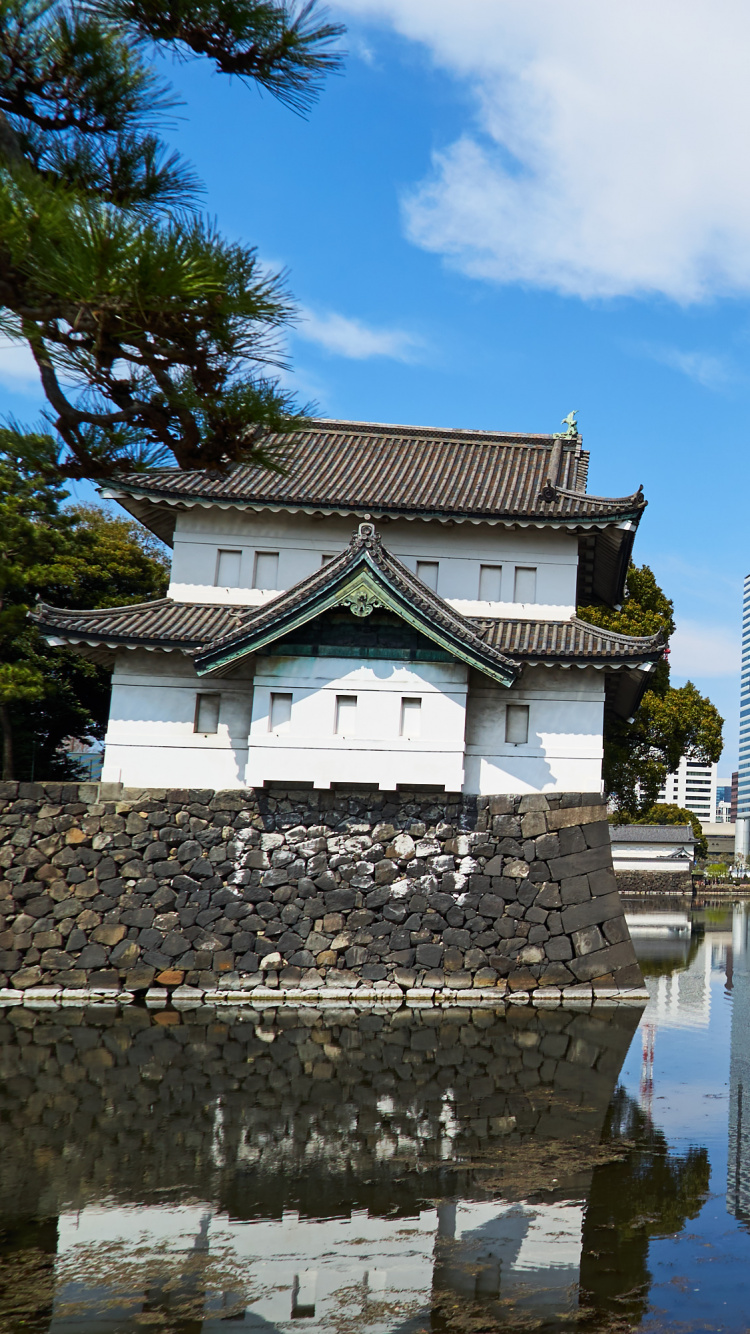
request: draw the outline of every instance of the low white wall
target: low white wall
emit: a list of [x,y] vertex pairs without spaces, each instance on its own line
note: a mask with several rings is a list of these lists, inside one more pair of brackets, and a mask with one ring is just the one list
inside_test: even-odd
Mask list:
[[[603,674],[593,669],[527,668],[518,684],[509,691],[461,665],[373,660],[257,657],[254,670],[248,664],[224,679],[199,677],[191,661],[179,653],[120,651],[115,669],[103,778],[133,786],[189,786],[223,788],[298,780],[326,788],[332,783],[376,783],[383,789],[419,784],[443,785],[446,790],[480,794],[601,790]],[[505,710],[508,703],[528,704],[530,728],[527,744],[513,745],[505,742]],[[195,733],[196,695],[217,692],[221,698],[218,731],[212,734]],[[273,691],[292,694],[292,719],[289,731],[278,735],[268,730],[270,696]],[[335,735],[336,695],[357,696],[357,723],[354,737]],[[400,736],[401,702],[404,697],[422,700],[419,739]]]
[[[325,659],[259,656],[257,660],[246,779],[247,786],[259,786],[267,780],[288,781],[292,777],[325,789],[333,782],[377,782],[381,788],[392,790],[399,784],[438,784],[450,791],[460,791],[463,783],[464,736],[468,670],[461,664],[408,664],[390,660]],[[270,731],[270,696],[275,692],[292,694],[292,711],[289,731],[279,736]],[[353,736],[335,735],[337,695],[356,696],[356,728]],[[420,738],[412,739],[400,736],[402,698],[421,699]]]
[[[472,672],[467,713],[465,776],[465,791],[483,794],[560,791],[600,792],[601,782],[604,674],[593,668],[526,667],[518,683],[509,691]],[[529,705],[529,741],[525,744],[514,745],[505,741],[505,711],[507,703]]]
[[[105,743],[103,781],[120,781],[129,786],[213,787],[219,789],[244,785],[252,697],[252,673],[245,669],[219,682],[207,682],[199,678],[191,661],[179,652],[122,651],[118,653],[113,679],[109,722]],[[199,734],[194,731],[197,692],[215,692],[221,695],[219,726],[216,734]]]
[[676,858],[653,855],[653,849],[650,855],[634,855],[629,848],[628,853],[619,852],[613,846],[613,867],[615,871],[638,871],[681,872],[689,871],[692,866],[692,860],[684,857]]

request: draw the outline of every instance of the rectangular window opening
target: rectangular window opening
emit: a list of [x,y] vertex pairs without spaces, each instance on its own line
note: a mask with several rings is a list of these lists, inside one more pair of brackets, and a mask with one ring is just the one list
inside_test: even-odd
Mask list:
[[265,591],[275,591],[278,587],[279,552],[256,552],[254,563],[253,588]]
[[479,584],[479,601],[501,602],[501,586],[502,566],[490,565],[480,565]]
[[315,1319],[316,1300],[317,1270],[306,1270],[294,1276],[292,1291],[292,1308],[291,1313],[292,1319]]
[[269,716],[269,731],[279,735],[289,732],[291,720],[292,693],[271,693]]
[[537,572],[535,567],[515,567],[514,602],[519,603],[536,603],[536,594]]
[[356,721],[357,697],[348,695],[336,695],[335,731],[336,735],[352,737],[356,734]]
[[421,698],[411,698],[403,697],[401,703],[401,716],[400,733],[402,737],[409,739],[418,739],[421,734]]
[[506,710],[506,716],[505,737],[506,743],[517,745],[528,743],[529,721],[529,706],[523,705],[507,705]]
[[215,586],[220,587],[240,587],[241,550],[234,550],[218,549],[217,560]]
[[194,732],[208,734],[217,732],[218,728],[220,708],[220,694],[197,694],[196,699],[196,704],[194,724]]
[[418,560],[416,564],[416,573],[418,578],[428,587],[433,591],[437,591],[439,562]]

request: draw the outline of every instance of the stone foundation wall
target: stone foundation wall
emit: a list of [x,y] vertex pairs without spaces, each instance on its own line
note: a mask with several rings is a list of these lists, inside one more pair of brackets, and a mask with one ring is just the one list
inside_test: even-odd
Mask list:
[[690,871],[665,872],[645,871],[615,871],[615,877],[617,886],[621,894],[677,895],[690,897],[692,892],[692,880]]
[[160,985],[203,992],[276,987],[283,991],[325,988],[441,991],[477,988],[497,995],[555,989],[569,995],[643,988],[613,872],[606,809],[599,794],[476,797],[410,792],[279,790],[124,790],[113,785],[1,783],[0,792],[0,989],[109,987],[134,992]]

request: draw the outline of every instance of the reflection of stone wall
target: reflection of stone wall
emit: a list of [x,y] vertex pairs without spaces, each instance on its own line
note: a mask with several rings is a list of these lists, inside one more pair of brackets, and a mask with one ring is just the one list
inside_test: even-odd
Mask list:
[[265,978],[277,986],[313,989],[325,985],[532,990],[539,987],[629,989],[642,985],[612,870],[606,809],[599,795],[576,794],[481,797],[348,791],[109,791],[110,786],[6,783],[0,788],[0,987],[104,985],[139,990],[155,982],[213,990],[218,984],[251,987]]
[[34,1214],[48,1216],[106,1197],[119,1203],[210,1199],[237,1218],[278,1217],[289,1208],[308,1216],[341,1215],[354,1205],[375,1214],[412,1213],[425,1199],[456,1194],[530,1199],[541,1190],[546,1201],[588,1177],[610,1097],[641,1012],[626,1006],[586,1012],[509,1007],[506,1013],[465,1009],[388,1012],[281,1007],[260,1013],[248,1007],[151,1012],[136,1006],[38,1011],[20,1006],[0,1014],[0,1119],[4,1149],[0,1161],[0,1228]]
[[645,871],[615,871],[615,878],[620,894],[640,894],[647,893],[651,895],[692,895],[692,878],[689,870],[669,872]]

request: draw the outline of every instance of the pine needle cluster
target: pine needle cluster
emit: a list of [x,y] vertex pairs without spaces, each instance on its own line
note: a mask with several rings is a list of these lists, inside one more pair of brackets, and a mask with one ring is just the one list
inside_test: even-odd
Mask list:
[[295,428],[306,415],[277,378],[284,361],[278,334],[294,315],[283,275],[266,273],[252,247],[227,241],[199,210],[200,186],[191,167],[165,145],[159,131],[176,102],[150,61],[161,50],[182,59],[208,58],[219,71],[258,85],[299,113],[311,107],[323,79],[341,63],[335,45],[342,28],[318,17],[312,3],[297,7],[292,0],[125,0],[0,0],[0,333],[29,347],[38,368],[50,420],[62,444],[57,470],[68,477],[105,477],[115,472],[175,463],[181,468],[223,469],[238,461],[269,461],[263,445],[269,434]]

